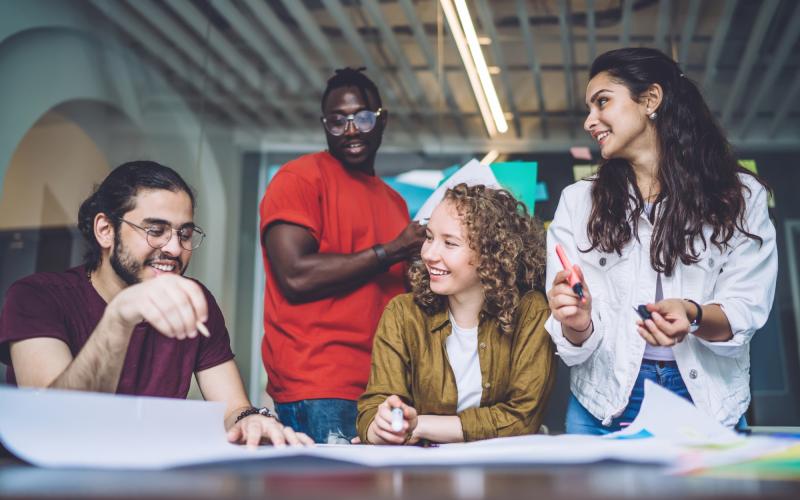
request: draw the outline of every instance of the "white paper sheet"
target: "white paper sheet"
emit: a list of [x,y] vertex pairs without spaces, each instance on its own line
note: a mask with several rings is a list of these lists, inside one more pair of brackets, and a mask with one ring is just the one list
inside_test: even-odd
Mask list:
[[[227,442],[223,426],[223,405],[219,403],[144,397],[120,396],[72,391],[19,389],[0,386],[0,441],[16,456],[38,466],[55,468],[160,469],[235,461],[282,459],[288,457],[321,458],[372,467],[504,464],[582,464],[608,460],[669,465],[708,463],[725,459],[720,452],[711,457],[698,456],[699,451],[686,448],[677,442],[733,442],[728,435],[685,408],[676,408],[677,396],[647,387],[642,417],[632,424],[657,436],[645,439],[567,435],[559,436],[532,435],[426,448],[421,447],[322,445],[311,448],[275,448],[267,445],[251,450]],[[731,446],[726,453],[733,458],[776,448],[761,444],[747,449]],[[675,432],[677,421],[691,418],[691,432]],[[625,432],[635,435],[635,428]]]
[[489,167],[480,163],[477,159],[472,159],[454,173],[440,186],[433,192],[418,211],[414,218],[417,221],[427,221],[435,208],[440,202],[444,196],[446,190],[458,184],[463,183],[470,185],[482,184],[490,187],[499,188],[501,187],[496,178]]
[[267,445],[253,451],[227,442],[223,426],[223,406],[218,403],[143,397],[119,396],[71,391],[18,389],[3,387],[0,392],[0,440],[15,455],[37,466],[118,469],[158,469],[237,460],[261,460],[294,456],[317,457],[374,467],[402,465],[513,464],[556,464],[587,463],[610,459],[635,462],[670,463],[681,451],[654,440],[630,440],[608,441],[583,436],[528,436],[491,440],[475,443],[446,445],[433,448],[379,446],[320,446],[313,448],[275,448]]
[[629,426],[621,431],[607,436],[611,438],[637,435],[644,431],[658,438],[680,445],[690,446],[705,445],[726,445],[741,442],[744,438],[701,411],[693,404],[670,391],[649,380],[645,380],[644,390],[645,394],[639,414]]
[[[97,468],[156,469],[214,461],[234,460],[247,455],[247,450],[227,442],[223,424],[224,406],[220,403],[143,397],[121,396],[71,391],[18,389],[0,386],[0,438],[7,449],[23,460],[45,467],[84,467]],[[270,447],[271,452],[283,453]]]

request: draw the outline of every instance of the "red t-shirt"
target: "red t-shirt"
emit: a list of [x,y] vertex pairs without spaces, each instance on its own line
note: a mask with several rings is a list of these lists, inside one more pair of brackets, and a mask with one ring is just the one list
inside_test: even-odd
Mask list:
[[[398,263],[352,292],[302,304],[291,304],[283,296],[277,284],[262,244],[266,275],[264,306],[264,338],[262,344],[262,356],[268,376],[268,393],[276,402],[285,403],[307,399],[334,398],[356,400],[363,392],[368,382],[373,335],[379,319],[389,299],[404,291],[404,264]],[[318,243],[320,253],[352,254],[394,240],[410,222],[405,200],[378,177],[349,171],[327,151],[303,156],[284,165],[271,181],[260,204],[261,235],[267,226],[279,220],[306,227]]]
[[[38,273],[15,282],[8,290],[0,319],[0,362],[8,364],[7,377],[9,383],[16,384],[16,378],[10,362],[10,342],[40,337],[56,338],[67,344],[73,356],[78,354],[98,324],[107,305],[88,279],[84,268],[80,266],[61,273]],[[200,284],[207,301],[209,318],[206,324],[211,336],[180,340],[165,337],[145,322],[135,328],[131,338],[116,392],[122,394],[178,398],[185,398],[189,391],[192,374],[220,364],[233,358],[229,337],[221,311],[210,292]]]

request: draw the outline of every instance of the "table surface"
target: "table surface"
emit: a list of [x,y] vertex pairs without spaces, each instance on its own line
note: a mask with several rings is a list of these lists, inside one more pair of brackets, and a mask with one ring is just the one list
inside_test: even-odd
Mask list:
[[48,469],[32,467],[12,458],[0,458],[0,497],[45,498],[49,499],[82,497],[123,499],[130,498],[223,498],[352,499],[419,499],[438,498],[475,499],[492,498],[581,499],[604,498],[767,498],[800,499],[800,482],[764,481],[751,478],[730,479],[672,476],[659,467],[616,463],[602,463],[582,466],[510,467],[489,466],[373,469],[307,458],[295,458],[277,463],[273,461],[225,464],[156,472]]

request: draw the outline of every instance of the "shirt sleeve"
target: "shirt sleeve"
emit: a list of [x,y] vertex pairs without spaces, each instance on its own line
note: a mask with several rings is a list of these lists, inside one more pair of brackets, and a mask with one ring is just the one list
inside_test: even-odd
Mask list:
[[[602,301],[593,299],[591,315],[594,329],[592,334],[579,346],[573,344],[564,336],[561,323],[551,315],[547,319],[545,327],[556,346],[558,356],[570,367],[585,362],[596,350],[605,334],[604,329],[602,309]],[[547,230],[547,257],[545,286],[548,292],[552,289],[552,284],[556,274],[562,269],[555,251],[556,244],[560,244],[568,254],[576,258],[580,255],[572,228],[574,223],[564,192],[563,191],[553,220]]]
[[8,289],[0,318],[0,362],[11,366],[10,351],[10,343],[40,337],[48,337],[58,339],[69,345],[69,337],[65,327],[66,322],[61,309],[52,294],[44,287],[26,280],[16,282]]
[[208,308],[208,318],[206,325],[210,334],[208,338],[201,336],[199,349],[194,371],[197,372],[216,366],[234,358],[230,345],[230,338],[225,324],[223,315],[215,299],[207,289],[203,286],[203,291],[206,297]]
[[403,337],[403,330],[402,326],[403,314],[402,309],[394,300],[387,305],[378,325],[373,344],[371,370],[368,384],[366,390],[358,400],[358,415],[356,423],[357,430],[362,443],[368,443],[367,431],[374,418],[380,404],[391,395],[397,395],[407,404],[414,406],[411,391],[410,371],[411,365],[409,351]]
[[754,333],[766,323],[773,303],[776,286],[778,263],[775,228],[769,218],[767,203],[767,190],[759,184],[756,188],[750,186],[751,192],[747,197],[747,205],[745,217],[745,230],[762,238],[761,242],[738,232],[727,261],[717,279],[714,289],[714,297],[706,304],[719,304],[729,321],[733,336],[730,340],[722,342],[712,342],[699,338],[697,339],[717,355],[729,357],[736,357],[749,348],[749,343]]
[[470,408],[459,413],[463,431],[464,441],[470,441],[537,433],[543,419],[547,401],[555,380],[554,348],[550,338],[543,327],[548,314],[548,306],[535,307],[529,303],[521,315],[511,361],[512,365],[510,378],[505,400],[490,406]]
[[261,202],[260,211],[260,233],[263,234],[264,230],[271,224],[281,221],[301,226],[308,230],[319,243],[323,229],[323,221],[321,216],[320,201],[321,192],[313,182],[292,171],[285,171],[281,170],[275,176],[270,183]]

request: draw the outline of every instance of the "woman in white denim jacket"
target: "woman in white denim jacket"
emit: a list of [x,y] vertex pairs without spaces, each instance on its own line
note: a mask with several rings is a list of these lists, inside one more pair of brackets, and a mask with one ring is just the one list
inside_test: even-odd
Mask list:
[[[749,402],[749,343],[755,331],[765,324],[773,301],[777,270],[775,231],[767,213],[767,188],[758,177],[741,168],[695,84],[683,75],[675,62],[655,49],[633,48],[609,51],[594,60],[585,98],[590,112],[583,126],[600,145],[603,160],[596,175],[565,188],[548,232],[547,284],[551,313],[546,325],[562,359],[571,367],[571,397],[567,413],[567,432],[601,434],[619,429],[639,414],[644,382],[648,378],[694,402],[697,407],[729,427],[741,423]],[[571,259],[584,288],[584,299],[575,294],[555,254],[555,244],[560,244]],[[643,321],[634,309],[643,303],[652,318]]]

